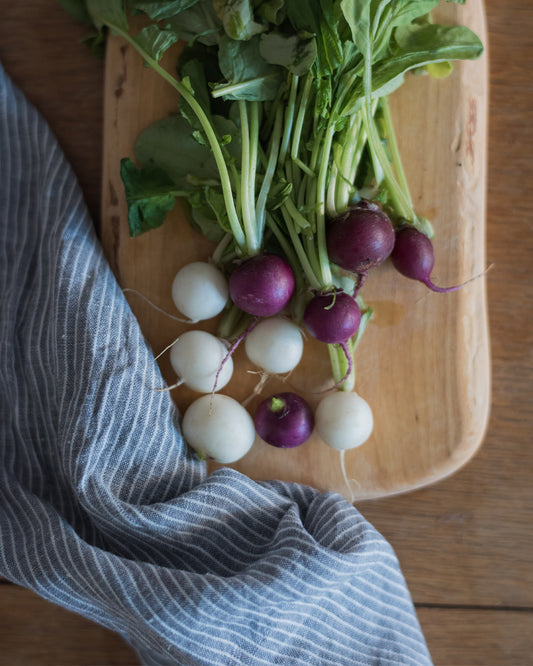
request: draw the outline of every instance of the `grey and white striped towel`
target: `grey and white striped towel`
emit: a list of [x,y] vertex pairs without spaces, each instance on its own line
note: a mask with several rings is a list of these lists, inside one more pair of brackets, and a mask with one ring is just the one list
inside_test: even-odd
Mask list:
[[397,558],[387,541],[342,497],[298,485],[273,481],[258,483],[228,468],[206,477],[205,466],[190,453],[180,436],[179,417],[168,394],[145,389],[162,381],[156,363],[121,292],[104,259],[75,177],[45,122],[1,70],[0,75],[0,223],[1,227],[0,284],[1,313],[0,332],[0,574],[49,600],[115,630],[131,643],[145,664],[423,665],[432,663]]

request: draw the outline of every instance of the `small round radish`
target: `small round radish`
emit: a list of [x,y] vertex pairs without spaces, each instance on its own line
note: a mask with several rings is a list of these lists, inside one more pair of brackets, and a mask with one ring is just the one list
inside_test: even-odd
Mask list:
[[248,357],[254,364],[271,374],[280,374],[288,372],[295,368],[301,360],[303,349],[303,339],[299,328],[292,322],[281,317],[273,317],[261,321],[248,335],[245,342],[245,350]]
[[255,255],[244,261],[233,270],[229,282],[229,290],[232,301],[243,311],[254,316],[267,317],[277,314],[282,311],[289,302],[293,294],[295,286],[294,276],[288,263],[279,256],[271,254]]
[[329,446],[340,451],[356,448],[366,442],[373,430],[373,417],[371,409],[367,402],[355,392],[335,392],[328,395],[322,399],[317,408],[315,414],[316,428],[322,439]]
[[174,279],[172,286],[172,298],[178,310],[191,320],[195,322],[212,318],[219,314],[224,308],[228,299],[229,291],[227,281],[222,272],[212,264],[205,262],[193,262],[180,269]]
[[345,292],[337,291],[336,293],[318,294],[307,304],[304,314],[304,322],[309,333],[318,340],[325,343],[344,343],[356,333],[361,321],[361,311],[356,301]]
[[327,244],[328,254],[332,262],[349,271],[357,273],[365,273],[370,269],[382,263],[390,254],[394,246],[395,236],[393,226],[389,218],[376,204],[366,201],[361,201],[354,207],[331,221],[328,226],[327,235]]
[[391,259],[396,270],[406,277],[422,282],[433,291],[445,293],[460,289],[462,285],[445,288],[439,287],[433,284],[430,277],[435,261],[433,246],[431,240],[424,234],[413,227],[404,227],[396,232],[396,239]]
[[255,437],[255,432],[253,420],[249,413],[235,399],[219,394],[202,396],[192,403],[185,412],[182,424],[183,434],[186,441],[200,456],[211,458],[217,462],[225,464],[235,462],[244,456],[252,447]]
[[292,448],[300,445],[307,441],[311,435],[314,427],[314,417],[312,409],[304,399],[292,392],[284,392],[272,396],[265,400],[258,406],[254,416],[255,428],[260,437],[270,445],[280,448]]
[[233,373],[233,362],[231,357],[227,358],[228,350],[220,340],[208,332],[196,330],[185,332],[172,346],[170,354],[170,362],[179,379],[192,390],[207,394],[214,390],[216,381],[216,390],[222,389],[230,380]]

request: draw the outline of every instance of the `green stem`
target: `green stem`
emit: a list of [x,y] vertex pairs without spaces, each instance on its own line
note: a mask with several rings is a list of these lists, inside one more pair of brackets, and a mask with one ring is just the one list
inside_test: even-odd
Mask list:
[[[299,102],[298,112],[294,127],[291,148],[291,159],[300,164],[304,164],[298,158],[303,127],[310,96],[311,87],[313,82],[313,76],[309,73],[306,78],[303,90]],[[313,176],[313,172],[310,169],[311,173]]]
[[[254,182],[252,182],[252,177],[255,172],[255,165],[252,172],[252,158],[254,152],[251,147],[249,121],[248,122],[247,101],[240,100],[238,103],[239,107],[241,126],[242,160],[241,177],[242,210],[242,214],[245,231],[247,252],[250,255],[256,254],[259,249],[258,241],[256,231],[254,201],[255,198],[253,194]],[[255,157],[257,161],[257,153],[255,150]]]
[[289,98],[286,110],[284,132],[281,145],[279,157],[279,162],[282,166],[287,156],[292,129],[294,118],[299,77],[295,75],[292,75],[290,89]]
[[312,229],[309,220],[301,214],[299,210],[296,207],[291,197],[288,197],[280,208],[288,213],[295,224],[298,228],[303,231]]
[[385,124],[387,138],[390,152],[394,168],[399,184],[412,209],[412,200],[409,188],[395,134],[393,123],[387,96],[380,98],[380,104],[382,111]]
[[294,250],[288,242],[286,236],[283,234],[273,216],[267,212],[266,215],[266,221],[269,227],[272,231],[277,240],[292,266],[298,266],[298,258]]
[[273,216],[269,212],[266,215],[266,220],[269,227],[276,238],[284,253],[293,271],[295,279],[295,292],[300,292],[303,287],[301,264],[295,251],[279,227]]
[[[341,346],[334,344],[327,344],[332,369],[333,379],[336,384],[341,381],[348,371],[349,364],[344,350]],[[352,368],[350,373],[343,383],[338,387],[342,391],[349,392],[353,390],[355,385],[355,363],[353,360],[353,343],[351,339],[345,343],[352,358]]]
[[322,150],[323,157],[320,163],[318,175],[316,201],[318,209],[316,216],[316,227],[318,255],[321,268],[321,280],[323,288],[328,288],[332,283],[332,278],[326,242],[326,218],[325,211],[326,185],[329,162],[333,138],[335,133],[335,123],[330,121],[326,133]]
[[365,58],[364,80],[365,98],[362,116],[364,128],[367,133],[373,159],[378,163],[383,172],[384,176],[391,198],[394,207],[400,216],[407,220],[414,221],[415,217],[413,209],[396,180],[392,165],[382,144],[376,128],[372,112],[372,101],[371,97],[372,87],[372,67],[371,63],[372,47],[370,40],[369,41]]
[[235,335],[236,330],[238,330],[241,320],[244,314],[234,303],[224,313],[217,331],[217,336],[225,340],[231,340]]
[[339,172],[335,158],[334,160],[331,169],[329,184],[327,192],[326,207],[327,214],[330,218],[334,218],[337,216],[337,212],[335,195],[335,191]]
[[290,216],[285,209],[281,206],[281,212],[283,216],[285,224],[290,236],[292,244],[297,255],[303,271],[311,288],[316,289],[321,289],[321,283],[319,279],[315,274],[311,265],[308,257],[303,247],[299,236],[294,227],[294,224]]
[[277,163],[281,138],[281,134],[283,118],[283,109],[281,105],[277,109],[270,144],[269,156],[262,185],[257,199],[256,208],[256,217],[259,236],[262,237],[264,231],[265,221],[266,205]]
[[185,99],[196,115],[209,142],[220,176],[224,199],[232,232],[238,245],[243,248],[247,241],[236,211],[231,182],[220,143],[212,126],[207,116],[194,96],[184,84],[179,81],[170,74],[136,42],[134,38],[127,32],[114,25],[108,24],[111,29],[131,44],[136,51],[140,54],[147,64],[151,67]]
[[315,275],[320,275],[320,264],[318,259],[317,252],[313,237],[306,237],[304,240],[306,251],[310,264]]
[[214,264],[219,265],[226,250],[230,244],[233,238],[232,233],[226,233],[222,239],[218,244],[216,248],[211,257]]
[[351,115],[348,128],[343,145],[343,149],[341,159],[341,178],[337,178],[337,184],[335,194],[335,206],[338,211],[342,211],[347,208],[352,194],[350,190],[350,185],[355,177],[355,173],[352,179],[353,167],[359,141],[359,136],[361,132],[361,117],[359,113]]

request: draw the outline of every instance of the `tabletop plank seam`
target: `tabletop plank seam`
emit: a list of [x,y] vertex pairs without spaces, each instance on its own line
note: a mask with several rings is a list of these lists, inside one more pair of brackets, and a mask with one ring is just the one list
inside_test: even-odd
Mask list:
[[533,607],[525,606],[508,606],[473,604],[450,604],[444,603],[414,602],[415,609],[435,609],[468,611],[469,610],[475,611],[520,612],[529,613],[533,612]]

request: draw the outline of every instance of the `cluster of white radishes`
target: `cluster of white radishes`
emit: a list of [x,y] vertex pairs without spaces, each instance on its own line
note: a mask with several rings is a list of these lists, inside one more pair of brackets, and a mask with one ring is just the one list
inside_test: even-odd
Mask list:
[[[235,462],[244,456],[254,444],[257,429],[254,420],[245,407],[235,399],[216,392],[228,385],[233,373],[233,361],[227,345],[213,334],[200,330],[184,332],[171,347],[170,360],[179,382],[204,395],[195,400],[184,413],[182,425],[185,440],[203,458],[207,457],[224,464]],[[360,446],[367,440],[373,429],[372,411],[366,401],[354,392],[335,391],[326,395],[320,402],[314,413],[314,425],[323,441],[335,450],[342,451]],[[285,317],[277,315],[261,319],[245,336],[245,350],[249,360],[268,375],[288,373],[299,364],[303,351],[303,338],[298,326]],[[172,296],[177,309],[194,324],[219,315],[228,303],[229,289],[225,275],[213,264],[205,262],[194,262],[185,266],[177,273],[172,286]],[[284,416],[282,409],[277,417]]]

